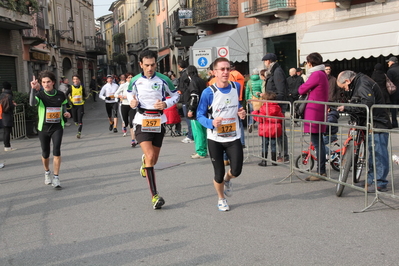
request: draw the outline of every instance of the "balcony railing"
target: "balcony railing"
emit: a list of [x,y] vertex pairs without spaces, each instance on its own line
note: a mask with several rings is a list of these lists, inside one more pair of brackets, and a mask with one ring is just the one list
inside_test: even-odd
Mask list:
[[50,45],[54,47],[55,46],[60,46],[60,39],[58,35],[57,34],[57,30],[56,32],[54,24],[49,24],[48,36],[48,40],[47,41]]
[[193,8],[193,24],[200,24],[207,21],[214,20],[221,18],[225,18],[238,17],[238,0],[224,0],[220,1],[214,0],[209,1],[200,1],[196,2]]
[[152,50],[157,50],[159,49],[158,44],[158,38],[154,37],[149,37],[149,38],[144,40],[143,43],[143,50],[147,49]]
[[140,43],[129,43],[127,46],[127,52],[129,55],[137,53],[143,50],[143,43],[139,42]]
[[98,55],[105,55],[106,53],[106,41],[97,37],[98,36],[85,36],[85,47],[86,53],[94,53]]
[[296,8],[296,0],[271,0],[267,1],[261,0],[256,0],[254,1],[248,1],[249,5],[247,9],[245,10],[246,16],[253,14],[266,13],[269,11],[272,12],[282,10],[280,11],[289,10],[295,10]]
[[40,43],[47,39],[46,38],[46,32],[44,22],[43,15],[40,11],[36,16],[33,16],[33,28],[31,29],[25,29],[22,31],[22,35],[24,38],[31,39],[32,41],[31,45],[35,45],[35,41],[36,42]]

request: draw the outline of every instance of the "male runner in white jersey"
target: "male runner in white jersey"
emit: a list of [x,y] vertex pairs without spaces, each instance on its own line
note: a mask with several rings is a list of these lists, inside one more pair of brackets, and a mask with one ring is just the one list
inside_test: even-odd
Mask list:
[[[228,211],[229,207],[225,198],[232,195],[232,184],[230,179],[237,177],[241,174],[243,162],[243,149],[240,139],[241,133],[239,119],[245,119],[246,111],[239,105],[240,84],[236,82],[229,82],[230,72],[230,62],[225,58],[217,58],[213,64],[214,74],[216,78],[216,83],[209,86],[202,93],[200,101],[197,110],[197,119],[207,130],[208,147],[215,174],[214,179],[214,186],[218,195],[218,209],[221,211]],[[224,150],[230,159],[230,169],[226,174],[225,169],[223,156]]]
[[[140,66],[144,71],[131,79],[128,90],[128,99],[132,108],[138,108],[133,121],[136,138],[143,152],[142,161],[140,172],[143,177],[147,177],[152,197],[152,204],[154,209],[159,209],[163,206],[165,202],[163,198],[159,196],[156,187],[156,183],[154,169],[154,165],[157,163],[165,132],[165,124],[167,121],[166,115],[163,114],[163,110],[172,106],[177,103],[179,99],[179,95],[170,79],[166,76],[155,71],[157,62],[157,56],[156,52],[149,50],[144,50],[139,56]],[[171,98],[166,99],[167,93]]]

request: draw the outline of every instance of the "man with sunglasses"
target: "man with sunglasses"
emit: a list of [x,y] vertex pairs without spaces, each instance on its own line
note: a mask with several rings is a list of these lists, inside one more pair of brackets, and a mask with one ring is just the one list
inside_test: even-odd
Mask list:
[[[246,113],[239,103],[240,87],[239,83],[229,81],[230,71],[230,62],[225,58],[217,58],[213,64],[214,74],[216,78],[216,82],[205,89],[202,94],[197,110],[197,119],[203,126],[207,128],[207,136],[209,153],[214,170],[214,184],[218,197],[218,209],[221,211],[227,211],[230,209],[225,198],[232,195],[232,186],[231,179],[237,177],[241,174],[243,162],[243,151],[240,139],[241,133],[239,119],[245,119]],[[224,165],[223,154],[225,151],[230,160],[230,169],[226,174]]]

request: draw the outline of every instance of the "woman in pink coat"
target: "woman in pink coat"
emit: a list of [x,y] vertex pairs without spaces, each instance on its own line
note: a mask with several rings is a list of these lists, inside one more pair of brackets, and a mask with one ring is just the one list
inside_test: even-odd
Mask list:
[[[329,85],[323,62],[322,56],[318,53],[312,53],[307,56],[308,75],[310,75],[305,83],[301,85],[298,89],[299,94],[309,94],[308,100],[313,101],[328,102],[329,89]],[[318,123],[310,123],[306,122],[304,125],[304,133],[310,133],[311,137],[311,141],[315,147],[316,152],[318,155],[318,166],[317,170],[320,175],[326,176],[326,172],[325,165],[326,161],[325,152],[325,146],[323,142],[323,134],[326,130],[326,125],[322,125]],[[323,104],[307,103],[303,119],[321,122],[325,122],[327,117],[327,106]],[[324,179],[311,175],[304,180],[308,181],[319,181]]]

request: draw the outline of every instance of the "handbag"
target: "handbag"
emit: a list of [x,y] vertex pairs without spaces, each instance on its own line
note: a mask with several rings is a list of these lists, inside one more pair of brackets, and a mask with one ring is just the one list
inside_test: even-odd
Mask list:
[[263,102],[259,101],[260,99],[254,95],[253,94],[251,83],[249,83],[250,92],[252,96],[251,99],[254,100],[259,100],[257,101],[251,101],[251,102],[253,109],[253,110],[257,111],[260,110],[261,106],[262,106]]
[[[304,118],[304,112],[306,108],[307,103],[306,102],[303,102],[295,104],[295,118]],[[309,96],[309,94],[304,94],[299,96],[298,101],[307,101]]]
[[259,101],[251,101],[253,108],[253,110],[257,111],[258,109],[259,111],[263,103],[264,102],[260,101],[260,99],[255,96],[251,96],[253,97],[250,99],[257,100]]
[[397,88],[396,87],[392,81],[388,78],[386,74],[385,73],[386,81],[386,87],[389,94],[391,95],[395,93]]

